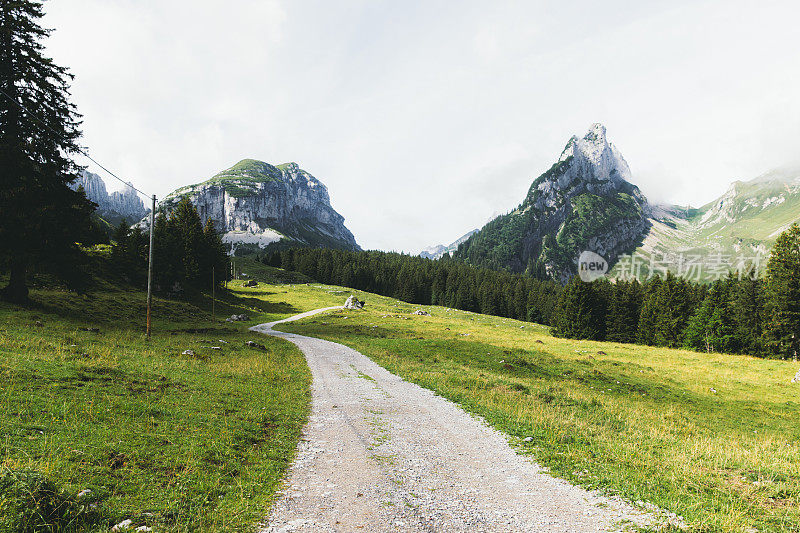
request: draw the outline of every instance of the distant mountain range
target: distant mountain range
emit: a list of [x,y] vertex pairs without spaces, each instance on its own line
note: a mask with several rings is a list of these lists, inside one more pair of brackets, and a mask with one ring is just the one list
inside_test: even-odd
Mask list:
[[467,233],[447,246],[441,244],[429,247],[421,251],[419,255],[422,257],[430,259],[438,259],[447,254],[451,254],[455,252],[460,244],[466,241],[471,236],[479,230],[475,229]]
[[[582,138],[572,137],[553,166],[534,180],[525,198],[517,208],[493,220],[448,251],[457,259],[475,265],[518,272],[565,281],[577,272],[578,255],[583,251],[594,251],[613,265],[612,276],[641,278],[655,272],[671,271],[683,275],[712,279],[729,270],[763,267],[769,248],[779,234],[800,218],[800,168],[790,168],[773,171],[747,182],[737,181],[718,199],[699,208],[651,204],[632,182],[632,173],[620,151],[607,140],[605,126],[595,123]],[[436,247],[422,252],[427,257],[441,256],[448,247]]]
[[103,179],[98,175],[84,170],[78,179],[69,186],[75,190],[82,186],[88,199],[99,205],[96,213],[111,225],[117,225],[124,219],[132,223],[138,221],[151,211],[145,207],[144,203],[129,183],[122,191],[115,191],[109,194]]
[[751,180],[734,182],[722,196],[697,209],[674,206],[657,206],[651,212],[651,228],[631,258],[615,268],[613,274],[619,277],[633,274],[639,277],[668,269],[675,273],[708,279],[728,270],[764,269],[771,247],[778,235],[800,219],[800,168],[783,168],[766,173]]
[[275,165],[252,159],[245,159],[201,183],[180,188],[167,195],[159,204],[159,208],[168,210],[177,205],[181,198],[188,196],[197,209],[204,223],[209,219],[214,220],[217,229],[223,233],[223,240],[241,251],[257,251],[275,243],[288,246],[296,245],[325,247],[353,250],[360,250],[353,235],[344,225],[344,218],[332,208],[327,188],[317,179],[294,163]]

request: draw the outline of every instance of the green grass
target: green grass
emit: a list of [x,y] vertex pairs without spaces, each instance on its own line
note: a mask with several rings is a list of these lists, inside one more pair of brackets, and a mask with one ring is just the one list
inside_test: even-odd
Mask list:
[[[284,318],[311,309],[342,304],[351,293],[368,302],[365,311],[342,311],[278,327],[344,343],[364,353],[389,370],[457,402],[507,434],[522,453],[530,453],[559,477],[638,501],[650,502],[683,515],[692,530],[703,531],[799,531],[800,518],[800,387],[788,384],[797,364],[756,358],[552,338],[544,326],[435,307],[425,307],[433,316],[411,315],[419,307],[358,291],[317,284],[261,284],[253,289],[231,282],[232,293],[217,301],[217,322],[210,321],[211,300],[199,295],[192,304],[156,299],[153,341],[144,341],[142,325],[143,294],[106,286],[83,297],[50,289],[33,292],[40,306],[27,310],[0,303],[0,487],[9,473],[35,472],[54,486],[77,520],[80,490],[91,489],[99,504],[86,529],[101,529],[128,517],[161,531],[248,530],[265,515],[291,458],[308,412],[310,376],[299,351],[284,341],[245,332],[248,325]],[[286,279],[284,272],[244,262],[243,269],[257,279]],[[247,312],[252,320],[244,324],[220,322],[221,316]],[[267,346],[267,352],[244,347],[249,338]],[[196,351],[195,357],[180,355],[187,347]],[[378,426],[371,438],[379,440],[383,434]],[[222,345],[221,352],[200,347]]]
[[344,311],[279,326],[285,330],[337,341],[357,349],[391,371],[456,402],[509,435],[523,453],[530,453],[558,476],[584,486],[605,490],[633,501],[650,502],[682,515],[694,531],[742,531],[749,526],[761,531],[800,531],[800,386],[788,383],[797,369],[796,363],[737,356],[553,338],[543,326],[435,307],[425,307],[433,316],[417,316],[410,314],[419,307],[360,292],[359,298],[368,301],[365,311]]
[[[311,297],[286,288],[240,290],[240,297],[228,296],[216,303],[217,321],[210,320],[211,300],[200,296],[192,303],[155,299],[153,337],[148,343],[143,336],[144,294],[105,286],[82,296],[55,290],[35,290],[31,296],[39,303],[28,309],[0,303],[0,482],[0,530],[18,530],[20,526],[6,523],[32,504],[20,499],[34,485],[41,494],[58,495],[62,510],[42,521],[85,519],[83,527],[72,521],[64,530],[100,530],[128,518],[159,531],[250,531],[266,514],[293,455],[308,413],[310,375],[301,353],[287,341],[247,332],[245,326],[298,313]],[[254,319],[247,323],[225,323],[219,317],[246,312]],[[244,342],[251,339],[266,346],[266,351],[247,347]],[[89,502],[99,504],[87,515],[78,511]],[[93,492],[86,500],[76,495],[87,488]],[[85,331],[81,328],[99,328],[99,332]],[[181,355],[190,348],[196,355]]]

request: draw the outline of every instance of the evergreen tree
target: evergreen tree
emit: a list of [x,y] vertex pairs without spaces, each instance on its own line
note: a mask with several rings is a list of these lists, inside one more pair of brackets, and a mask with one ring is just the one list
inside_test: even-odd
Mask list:
[[657,346],[676,347],[682,344],[685,328],[689,318],[694,311],[695,306],[692,292],[688,282],[677,278],[669,271],[663,281],[659,286],[653,297],[654,298],[652,311],[655,311],[655,317],[652,327],[652,344]]
[[114,231],[112,238],[113,243],[116,244],[119,249],[125,249],[128,245],[129,237],[131,232],[130,227],[126,219],[123,218],[118,225]]
[[201,247],[198,251],[201,258],[201,270],[208,276],[211,271],[210,279],[215,279],[218,286],[229,278],[230,265],[225,246],[213,220],[209,218],[206,223],[203,229],[203,238]]
[[656,276],[647,280],[643,286],[643,298],[637,331],[636,342],[642,344],[653,345],[655,337],[655,326],[660,311],[657,306],[656,300],[656,296],[661,289],[662,281],[660,277]]
[[780,357],[796,357],[800,340],[800,226],[796,223],[778,237],[773,248],[767,267],[765,290],[767,313],[764,335],[766,347],[771,353]]
[[72,78],[68,71],[45,56],[42,42],[51,32],[38,25],[44,11],[41,2],[30,0],[2,0],[0,4],[0,87],[4,94],[0,94],[0,237],[0,267],[10,272],[9,284],[1,291],[2,298],[23,303],[28,295],[26,276],[32,266],[44,267],[68,279],[82,256],[75,242],[90,231],[92,214],[95,206],[81,192],[71,190],[68,185],[76,178],[79,169],[70,157],[80,151],[77,142],[81,134],[79,116],[69,100],[69,83]]
[[724,280],[715,281],[701,304],[692,316],[687,325],[684,335],[684,345],[688,348],[710,352],[714,351],[731,353],[738,351],[739,347],[731,302],[732,296],[736,281],[732,275]]
[[606,305],[599,284],[592,282],[588,283],[583,281],[577,276],[573,276],[567,284],[563,291],[556,307],[553,332],[557,336],[578,339],[602,340],[605,335],[605,321]]
[[180,271],[180,280],[187,284],[192,285],[197,283],[200,277],[202,262],[202,248],[204,244],[203,228],[198,212],[187,196],[184,196],[178,204],[173,214],[169,219],[170,230],[180,243],[181,258]]
[[607,320],[607,340],[625,343],[636,343],[638,325],[642,302],[642,291],[641,286],[637,280],[632,281],[620,281],[614,284],[609,304],[609,310]]
[[732,305],[736,330],[737,341],[742,352],[752,355],[757,355],[763,353],[764,347],[762,338],[764,315],[764,280],[754,278],[751,272],[737,283]]
[[154,245],[153,249],[154,263],[153,275],[156,289],[162,291],[169,291],[179,276],[177,268],[179,253],[179,244],[169,225],[167,215],[162,211],[155,216],[154,239]]

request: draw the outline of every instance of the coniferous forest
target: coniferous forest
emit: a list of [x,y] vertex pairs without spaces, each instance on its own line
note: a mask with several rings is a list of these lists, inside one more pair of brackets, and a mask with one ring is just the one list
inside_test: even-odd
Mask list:
[[[229,277],[229,261],[226,250],[219,233],[210,219],[203,226],[197,208],[185,197],[172,212],[160,211],[155,218],[154,237],[154,284],[156,291],[164,293],[178,293],[188,288],[205,289],[211,286],[213,279],[219,285]],[[148,233],[139,227],[129,227],[124,219],[114,232],[111,256],[113,270],[127,280],[141,285],[146,279],[149,242]]]
[[768,357],[795,358],[799,349],[796,332],[800,331],[800,226],[795,224],[778,238],[773,248],[764,278],[757,278],[746,272],[733,272],[709,285],[696,283],[668,274],[664,277],[653,277],[642,283],[636,280],[612,282],[602,279],[587,284],[574,276],[560,294],[553,316],[553,333],[566,338],[603,340],[714,352],[739,353]]
[[555,335],[567,338],[630,343],[713,352],[740,353],[768,357],[788,358],[796,356],[799,346],[794,332],[800,331],[800,226],[795,224],[778,238],[773,248],[765,278],[755,278],[747,272],[732,272],[708,285],[673,276],[654,276],[643,282],[598,280],[586,283],[576,275],[563,287],[554,281],[542,281],[528,276],[473,267],[449,258],[431,260],[403,254],[371,251],[358,252],[304,248],[288,249],[265,256],[262,261],[272,266],[302,273],[320,282],[354,288],[424,305],[436,305],[551,325]]
[[334,284],[375,293],[422,305],[434,305],[546,324],[551,324],[553,312],[561,286],[554,281],[541,281],[527,276],[469,266],[446,258],[437,261],[398,253],[371,251],[357,252],[326,249],[294,248],[267,255],[263,260],[268,265],[302,273],[322,283]]

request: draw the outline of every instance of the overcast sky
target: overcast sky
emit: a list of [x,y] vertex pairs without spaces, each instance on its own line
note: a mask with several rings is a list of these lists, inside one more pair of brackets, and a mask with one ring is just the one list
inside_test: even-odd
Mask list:
[[535,2],[267,0],[50,0],[44,24],[57,30],[47,42],[51,55],[74,73],[73,98],[84,118],[84,143],[99,161],[143,190],[162,196],[179,186],[198,182],[248,156],[275,164],[294,160],[328,186],[333,203],[363,248],[416,251],[430,244],[447,243],[521,202],[532,180],[554,163],[571,134],[583,135],[592,122],[602,122],[632,168],[633,180],[651,200],[700,205],[721,194],[734,179],[749,179],[767,170],[800,161],[800,3],[793,1],[549,1]]

